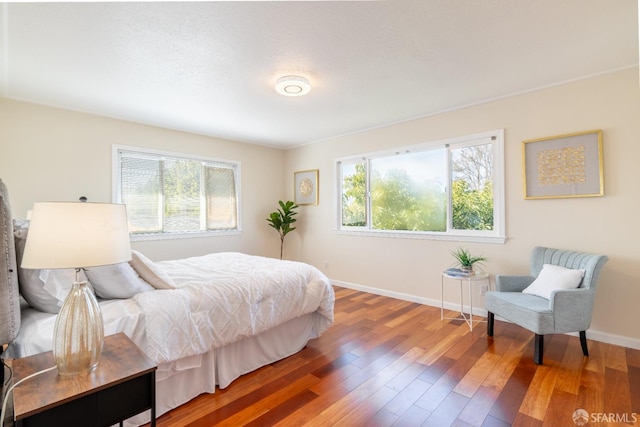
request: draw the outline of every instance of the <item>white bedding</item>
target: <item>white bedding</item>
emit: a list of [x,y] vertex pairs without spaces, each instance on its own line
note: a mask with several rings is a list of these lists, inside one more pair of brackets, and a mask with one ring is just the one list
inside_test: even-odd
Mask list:
[[[21,310],[21,327],[17,338],[8,346],[6,355],[10,358],[24,357],[42,352],[51,350],[53,333],[56,315],[39,311],[23,303]],[[146,339],[144,315],[139,305],[132,299],[118,300],[100,301],[100,303],[104,324],[105,335],[111,335],[122,331],[128,336],[141,348],[146,348]]]
[[[100,301],[106,335],[124,332],[157,363],[156,384],[156,414],[160,415],[205,392],[214,392],[217,385],[223,389],[241,375],[298,352],[307,342],[323,333],[333,322],[334,292],[327,277],[311,265],[232,253],[219,253],[200,257],[155,263],[138,254],[129,264],[116,265],[122,272],[140,267],[135,272],[151,286],[133,286],[125,280],[118,280],[119,289],[109,288],[111,276],[108,268],[93,274],[97,295],[133,297]],[[0,274],[0,292],[3,296],[0,314],[4,328],[1,334],[10,344],[3,354],[9,358],[23,357],[50,350],[57,311],[63,296],[57,292],[66,286],[67,292],[69,282],[65,280],[61,288],[45,289],[49,282],[36,270],[20,279],[18,264],[30,222],[22,220],[12,221],[6,188],[0,179],[0,252],[5,255],[9,276]],[[144,424],[149,418],[148,411],[124,422],[127,426]],[[41,302],[40,311],[27,305],[26,301]],[[177,287],[172,290],[173,285],[165,280],[167,274]],[[18,312],[18,292],[23,298]],[[27,297],[31,289],[37,294],[32,298]],[[132,279],[129,273],[120,277]]]
[[[145,292],[128,299],[100,301],[106,335],[124,332],[158,364],[156,407],[158,416],[205,392],[214,393],[216,383],[223,389],[239,376],[299,351],[309,340],[322,334],[333,321],[334,292],[327,277],[311,265],[233,253],[218,253],[199,257],[155,263],[177,283],[177,289]],[[41,312],[23,305],[21,330],[6,352],[7,357],[22,357],[51,350],[55,315]],[[141,425],[149,421],[148,411],[125,422],[127,426]]]
[[143,309],[146,327],[146,354],[157,363],[168,362],[207,352],[211,350],[263,332],[299,316],[316,311],[321,315],[315,326],[316,337],[326,330],[333,321],[333,310],[334,298],[330,283],[324,274],[314,267],[303,263],[277,260],[238,253],[216,253],[198,257],[156,263],[178,284],[178,289],[146,292],[135,295],[134,299]]
[[[333,322],[334,295],[329,281],[318,269],[307,264],[235,253],[216,253],[203,256],[156,263],[176,282],[178,289],[158,290],[137,294],[132,299],[101,301],[101,305],[106,335],[124,331],[155,363],[164,364],[189,358],[260,333],[307,313],[316,312],[313,336],[321,335]],[[23,311],[23,325],[17,338],[8,349],[10,357],[21,357],[50,350],[55,316],[29,308]]]

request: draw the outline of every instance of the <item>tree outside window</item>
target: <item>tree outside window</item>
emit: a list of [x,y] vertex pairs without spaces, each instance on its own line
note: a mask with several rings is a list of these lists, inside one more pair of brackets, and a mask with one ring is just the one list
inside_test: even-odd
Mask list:
[[126,204],[129,222],[129,229],[132,234],[143,234],[172,235],[238,229],[238,218],[237,181],[239,164],[230,162],[226,163],[218,161],[136,150],[129,148],[116,150],[118,162],[115,174],[117,193],[116,201]]
[[454,229],[463,230],[492,230],[494,226],[493,221],[494,216],[493,171],[491,144],[483,144],[451,150],[452,192],[452,225]]
[[472,137],[453,142],[412,147],[403,151],[351,160],[347,159],[338,162],[341,182],[340,206],[341,230],[423,233],[435,234],[444,233],[486,232],[495,234],[496,196],[494,190],[497,177],[494,173],[497,152],[501,154],[501,139],[499,150],[494,149],[497,142],[496,136],[490,135],[482,138]]

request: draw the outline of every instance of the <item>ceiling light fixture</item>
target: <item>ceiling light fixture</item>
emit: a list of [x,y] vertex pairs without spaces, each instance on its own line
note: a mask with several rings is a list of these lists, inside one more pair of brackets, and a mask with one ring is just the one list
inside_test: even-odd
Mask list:
[[287,96],[302,96],[307,94],[311,89],[309,80],[303,77],[290,75],[291,76],[285,76],[278,79],[275,86],[276,91],[281,94]]

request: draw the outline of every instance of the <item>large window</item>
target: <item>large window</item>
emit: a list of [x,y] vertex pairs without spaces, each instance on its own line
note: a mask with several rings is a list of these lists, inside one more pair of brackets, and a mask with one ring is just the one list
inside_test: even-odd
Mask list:
[[339,228],[343,231],[400,236],[504,242],[503,130],[413,146],[390,152],[382,152],[337,160],[337,168],[339,176]]
[[114,146],[114,197],[116,202],[126,204],[129,223],[129,230],[132,235],[172,237],[191,236],[195,233],[228,232],[239,230],[238,211],[239,163],[203,158],[197,158],[134,148]]

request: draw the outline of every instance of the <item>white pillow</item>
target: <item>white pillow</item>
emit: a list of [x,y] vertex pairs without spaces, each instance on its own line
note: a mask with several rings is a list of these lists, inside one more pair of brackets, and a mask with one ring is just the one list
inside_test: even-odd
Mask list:
[[44,284],[40,277],[40,270],[25,269],[19,268],[18,274],[19,278],[19,291],[29,305],[40,311],[48,313],[58,313],[60,309],[59,301],[51,294],[44,290]]
[[[51,270],[39,270],[39,278],[43,283],[43,289],[58,301],[58,306],[61,307],[68,294],[72,288],[73,284],[76,280],[76,274],[75,269],[55,269]],[[81,270],[78,280],[83,281],[87,280],[85,275]]]
[[87,268],[85,268],[86,274],[94,289],[96,294],[102,298],[107,299],[123,299],[130,298],[138,293],[155,290],[154,288],[143,280],[140,277],[128,262],[118,264]]
[[132,250],[132,258],[129,262],[142,279],[146,280],[150,285],[157,289],[174,289],[177,287],[174,281],[159,267],[155,263],[139,252]]
[[557,290],[575,289],[579,286],[585,273],[585,269],[571,269],[564,267],[545,263],[537,278],[526,288],[521,292],[542,297],[549,300],[552,291]]
[[58,313],[67,294],[70,290],[73,284],[75,277],[75,270],[71,269],[57,270],[24,269],[20,267],[28,233],[30,221],[26,220],[14,219],[13,223],[18,269],[19,289],[20,293],[29,304],[31,306],[40,311],[48,313]]

